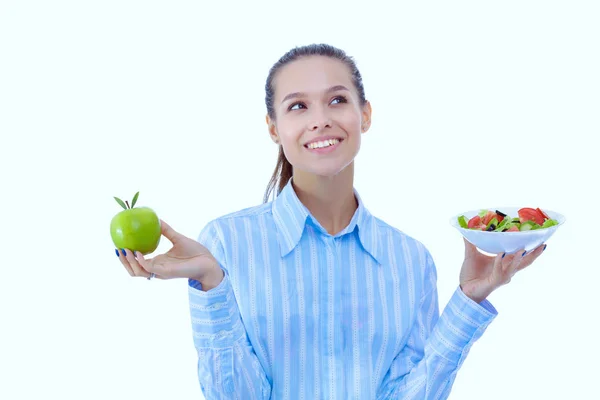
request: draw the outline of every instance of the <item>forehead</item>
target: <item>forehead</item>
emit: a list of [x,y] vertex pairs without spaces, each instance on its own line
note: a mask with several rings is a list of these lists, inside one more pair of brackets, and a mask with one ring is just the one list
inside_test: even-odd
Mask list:
[[341,61],[333,58],[322,56],[309,56],[303,57],[288,64],[281,68],[278,72],[274,80],[275,98],[280,99],[290,93],[303,92],[308,94],[321,92],[335,85],[342,85],[353,89],[353,84],[350,69]]

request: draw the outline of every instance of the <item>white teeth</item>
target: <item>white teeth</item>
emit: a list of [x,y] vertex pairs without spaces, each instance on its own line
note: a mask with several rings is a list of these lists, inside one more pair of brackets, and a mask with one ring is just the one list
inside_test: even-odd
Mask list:
[[312,149],[329,147],[330,146],[339,143],[340,139],[329,139],[329,140],[314,142],[307,145],[308,148]]

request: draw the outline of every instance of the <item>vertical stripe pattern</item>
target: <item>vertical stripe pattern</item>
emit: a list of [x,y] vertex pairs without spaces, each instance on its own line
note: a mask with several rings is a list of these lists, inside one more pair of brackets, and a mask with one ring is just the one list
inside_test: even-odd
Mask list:
[[457,372],[474,343],[498,313],[489,302],[474,303],[458,287],[440,316],[437,301],[437,277],[433,258],[423,244],[371,215],[356,192],[359,207],[347,228],[334,235],[328,234],[297,198],[290,181],[280,195],[272,202],[226,215],[212,221],[203,229],[198,239],[215,257],[225,272],[224,280],[214,289],[203,291],[200,282],[189,280],[188,290],[193,339],[198,356],[198,378],[201,390],[207,399],[443,399],[448,397]]

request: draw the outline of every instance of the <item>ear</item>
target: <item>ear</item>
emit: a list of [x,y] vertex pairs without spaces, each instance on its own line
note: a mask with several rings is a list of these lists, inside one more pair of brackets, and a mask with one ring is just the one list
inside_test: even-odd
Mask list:
[[363,133],[367,132],[371,125],[371,121],[372,109],[371,105],[369,101],[368,100],[364,106],[363,105],[362,111],[361,132]]
[[267,114],[266,118],[266,122],[268,126],[268,128],[269,134],[274,143],[279,144],[280,141],[279,138],[275,124],[275,122],[270,118],[268,114]]

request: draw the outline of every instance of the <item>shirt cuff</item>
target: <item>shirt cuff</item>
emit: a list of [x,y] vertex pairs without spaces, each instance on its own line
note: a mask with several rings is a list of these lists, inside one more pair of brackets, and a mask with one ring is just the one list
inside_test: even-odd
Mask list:
[[430,344],[436,352],[449,361],[458,365],[462,364],[472,345],[478,340],[489,325],[495,318],[498,313],[491,303],[487,300],[477,303],[465,295],[463,291],[458,287],[441,315],[431,336],[432,339]]
[[228,274],[226,272],[218,287],[202,292],[200,282],[190,279],[188,281],[188,294],[194,342],[196,347],[207,348],[220,348],[232,346],[234,342],[243,336],[245,332],[242,323],[239,310]]

